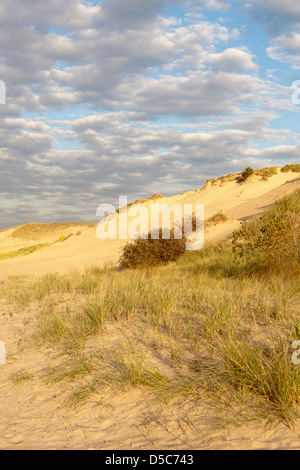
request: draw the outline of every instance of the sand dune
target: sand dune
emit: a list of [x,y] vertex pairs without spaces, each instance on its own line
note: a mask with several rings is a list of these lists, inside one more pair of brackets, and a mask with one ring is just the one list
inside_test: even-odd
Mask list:
[[[230,237],[233,231],[239,227],[242,220],[250,219],[266,211],[276,200],[300,187],[300,179],[299,174],[290,172],[286,173],[279,173],[264,181],[260,176],[254,176],[241,185],[237,181],[217,182],[199,190],[189,192],[173,197],[159,199],[159,204],[204,204],[206,220],[221,211],[226,215],[229,220],[221,225],[209,226],[205,232],[205,242],[218,241]],[[64,273],[74,269],[81,269],[93,264],[102,266],[107,263],[116,265],[120,256],[120,252],[126,241],[122,240],[101,240],[97,237],[96,226],[85,228],[79,236],[73,236],[62,243],[57,243],[29,255],[0,261],[0,278],[15,275],[41,275],[53,271]],[[7,246],[19,248],[37,242],[26,239],[26,242],[12,237],[14,229],[10,229],[0,233],[0,246]],[[40,243],[49,241],[49,237],[38,241]],[[151,200],[145,205],[150,206]]]
[[[64,406],[64,400],[70,395],[69,382],[50,385],[45,381],[43,371],[56,363],[59,357],[57,348],[45,345],[39,348],[32,346],[29,340],[44,306],[58,310],[72,301],[72,308],[82,301],[80,295],[67,294],[44,302],[37,297],[28,305],[11,301],[4,291],[10,284],[15,293],[27,282],[26,278],[5,281],[8,276],[29,275],[37,276],[51,272],[65,273],[71,270],[79,270],[90,265],[117,264],[125,240],[99,240],[96,233],[96,226],[77,227],[72,236],[61,242],[56,242],[63,227],[57,225],[53,231],[40,227],[41,233],[28,226],[11,228],[0,232],[0,248],[3,252],[43,243],[50,243],[46,248],[29,255],[0,261],[0,276],[2,280],[3,296],[0,300],[0,339],[6,342],[7,354],[7,364],[0,366],[0,449],[43,449],[156,450],[228,449],[232,450],[249,449],[299,449],[299,422],[293,430],[281,422],[275,427],[268,427],[250,421],[238,426],[227,426],[223,429],[208,430],[205,423],[214,422],[215,412],[203,394],[196,402],[188,399],[162,406],[151,393],[139,388],[117,393],[112,389],[105,394],[105,404],[99,399],[87,401],[82,407],[70,410]],[[206,243],[223,240],[230,237],[241,221],[250,219],[263,213],[278,199],[300,187],[300,174],[280,172],[266,181],[256,176],[241,184],[233,180],[209,184],[204,188],[169,198],[163,198],[158,201],[165,204],[204,204],[206,225],[205,234]],[[110,348],[119,343],[122,327],[111,325],[87,347],[98,349],[105,336]],[[30,374],[30,380],[19,387],[11,381],[14,374]],[[221,211],[226,217],[224,223],[209,223],[210,219]],[[197,424],[195,428],[189,424],[187,417]],[[68,238],[70,227],[64,233]],[[150,208],[151,200],[145,204]],[[126,336],[130,330],[125,329]]]

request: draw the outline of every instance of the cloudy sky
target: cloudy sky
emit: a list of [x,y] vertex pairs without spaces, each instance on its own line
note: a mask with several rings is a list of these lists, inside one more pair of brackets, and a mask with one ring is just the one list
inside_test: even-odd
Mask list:
[[249,165],[259,168],[268,165],[281,165],[300,161],[299,105],[292,103],[293,82],[300,79],[300,2],[293,0],[236,1],[218,0],[105,0],[99,1],[61,0],[0,0],[0,78],[6,85],[6,105],[0,104],[0,228],[31,222],[97,221],[96,210],[100,203],[117,203],[119,195],[127,195],[129,201],[159,193],[170,195],[200,188],[207,179],[242,170]]

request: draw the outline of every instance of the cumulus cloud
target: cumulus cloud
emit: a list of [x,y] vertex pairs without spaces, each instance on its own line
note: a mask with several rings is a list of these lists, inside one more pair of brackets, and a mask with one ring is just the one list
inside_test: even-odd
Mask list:
[[224,71],[228,72],[240,70],[255,70],[259,67],[253,62],[253,56],[246,50],[242,49],[228,48],[222,52],[214,54],[209,54],[208,61],[216,67]]
[[[116,202],[119,194],[127,194],[131,200],[159,192],[167,195],[201,187],[207,178],[234,171],[240,171],[244,165],[267,162],[283,160],[285,151],[294,160],[300,153],[298,138],[285,128],[272,128],[272,123],[287,107],[288,93],[272,79],[264,80],[259,59],[250,44],[243,44],[242,25],[232,27],[232,4],[219,0],[192,0],[188,2],[161,0],[108,0],[90,2],[77,0],[66,0],[63,6],[58,0],[40,1],[2,0],[0,7],[0,45],[1,51],[0,78],[7,84],[7,105],[0,108],[0,227],[39,220],[95,220],[96,207],[102,202]],[[298,34],[283,32],[274,36],[267,53],[277,60],[283,61],[288,50],[288,59],[297,64]],[[269,0],[263,4],[264,14],[277,19],[281,12],[285,23],[297,24],[297,7]],[[252,14],[262,8],[255,0],[251,10]]]
[[273,59],[277,60],[281,62],[286,62],[291,64],[296,69],[300,68],[300,33],[292,33],[294,34],[282,35],[275,39],[274,45],[269,47],[267,50],[268,55]]

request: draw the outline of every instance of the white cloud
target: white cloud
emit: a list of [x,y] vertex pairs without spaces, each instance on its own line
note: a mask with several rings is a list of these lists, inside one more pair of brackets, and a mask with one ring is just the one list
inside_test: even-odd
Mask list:
[[267,51],[268,55],[273,59],[282,62],[286,62],[292,64],[292,66],[296,68],[300,68],[300,33],[293,33],[295,34],[282,35],[274,40],[274,45],[268,48]]
[[[279,115],[281,109],[287,109],[288,92],[273,79],[263,80],[260,62],[230,17],[216,20],[216,14],[226,15],[230,3],[217,0],[191,0],[185,10],[188,15],[179,19],[165,15],[163,7],[178,5],[185,8],[185,2],[161,0],[104,0],[96,6],[81,4],[79,0],[65,0],[63,9],[59,0],[40,1],[2,0],[0,7],[0,42],[1,54],[0,77],[7,84],[7,103],[0,117],[0,155],[1,205],[0,224],[20,223],[33,220],[92,220],[99,202],[114,202],[118,194],[128,194],[133,200],[159,191],[167,194],[201,187],[205,179],[233,171],[240,171],[243,165],[272,161],[272,151],[276,162],[286,153],[296,160],[300,153],[298,138],[286,129],[271,128],[272,120]],[[285,33],[275,35],[269,55],[284,61],[284,54],[297,65],[298,36]],[[296,25],[297,9],[290,2],[285,11],[284,22]],[[279,16],[279,3],[266,1],[263,6],[265,14]],[[272,150],[261,150],[265,142],[272,142]]]
[[253,61],[253,57],[246,49],[242,49],[229,48],[220,53],[212,54],[208,55],[208,61],[216,67],[222,70],[227,72],[241,70],[255,70],[259,68]]

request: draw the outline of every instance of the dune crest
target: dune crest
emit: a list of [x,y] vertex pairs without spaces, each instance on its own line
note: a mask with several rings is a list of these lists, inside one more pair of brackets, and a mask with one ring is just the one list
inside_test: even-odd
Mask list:
[[[96,233],[97,224],[74,223],[76,224],[32,224],[11,228],[0,232],[0,278],[4,278],[14,275],[42,275],[53,271],[63,273],[76,269],[83,269],[92,264],[100,265],[111,264],[117,265],[122,247],[126,244],[126,240],[100,240]],[[165,197],[155,198],[154,203],[173,205],[171,204],[204,204],[205,210],[205,221],[209,221],[219,213],[225,214],[224,220],[220,223],[206,223],[205,232],[205,243],[212,242],[217,242],[231,237],[233,231],[239,227],[242,220],[249,220],[263,213],[279,199],[300,187],[300,174],[291,171],[285,172],[279,172],[266,179],[259,175],[253,175],[244,182],[240,184],[238,175],[231,175],[207,182],[203,188],[167,198]],[[38,249],[32,253],[1,260],[1,253],[14,251],[39,244]],[[154,201],[150,198],[143,202],[148,208]]]

